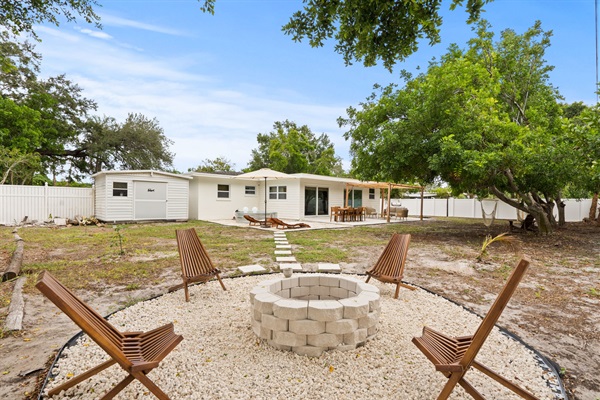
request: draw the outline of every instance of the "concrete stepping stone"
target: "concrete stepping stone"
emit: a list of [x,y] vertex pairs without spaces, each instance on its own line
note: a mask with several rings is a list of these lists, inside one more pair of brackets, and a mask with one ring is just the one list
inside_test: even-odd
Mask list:
[[287,241],[277,241],[275,242],[276,246],[279,245],[289,245],[289,242]]
[[289,244],[276,244],[276,249],[290,249],[293,247]]
[[290,250],[275,250],[274,253],[276,255],[291,255],[292,253],[292,251]]
[[276,262],[295,262],[297,261],[295,257],[291,256],[292,257],[276,257]]
[[280,263],[279,265],[280,269],[287,267],[291,267],[293,271],[301,271],[303,270],[301,264],[299,263]]
[[253,265],[242,266],[238,267],[238,270],[245,274],[247,274],[255,272],[265,272],[266,270],[265,268],[257,264]]
[[317,271],[320,272],[339,273],[341,272],[341,268],[339,264],[327,263],[319,263],[318,266]]

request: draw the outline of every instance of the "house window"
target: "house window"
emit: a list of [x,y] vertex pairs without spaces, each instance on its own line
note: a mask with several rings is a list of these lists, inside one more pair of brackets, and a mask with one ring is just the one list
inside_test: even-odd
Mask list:
[[375,199],[375,190],[374,188],[370,188],[369,191],[369,199],[371,199],[371,200]]
[[249,195],[252,196],[256,195],[256,187],[254,186],[245,186],[245,195]]
[[227,199],[230,198],[230,185],[222,184],[218,184],[217,187],[217,198],[223,199]]
[[118,197],[127,197],[128,195],[128,186],[127,182],[113,182],[113,196]]
[[287,187],[285,186],[273,186],[269,187],[269,199],[278,199],[283,200],[287,199]]

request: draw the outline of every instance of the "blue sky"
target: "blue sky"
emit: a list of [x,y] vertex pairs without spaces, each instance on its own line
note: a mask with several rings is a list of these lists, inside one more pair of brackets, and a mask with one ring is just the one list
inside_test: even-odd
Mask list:
[[[398,82],[401,68],[415,73],[418,66],[425,68],[432,57],[443,55],[451,42],[463,47],[472,34],[463,9],[448,12],[448,1],[443,2],[442,43],[432,47],[422,44],[418,52],[399,64],[391,74],[381,66],[367,68],[359,64],[345,67],[341,56],[333,51],[333,43],[314,50],[306,42],[296,43],[282,33],[281,27],[302,4],[301,0],[217,0],[215,16],[199,11],[200,3],[194,0],[98,0],[104,6],[97,10],[102,19],[103,30],[81,22],[73,24],[64,23],[59,28],[49,25],[36,27],[42,42],[35,47],[42,56],[42,76],[53,76],[64,73],[84,89],[84,95],[98,102],[98,115],[111,116],[122,122],[131,111],[158,120],[169,138],[175,142],[170,149],[175,153],[174,168],[184,172],[205,160],[222,156],[232,161],[238,171],[246,167],[256,143],[256,134],[270,132],[275,121],[291,120],[300,125],[307,125],[316,134],[326,133],[335,144],[336,152],[347,170],[350,164],[349,146],[336,122],[349,106],[356,106],[372,92],[373,85]],[[594,0],[496,0],[486,6],[485,18],[489,20],[496,35],[508,27],[521,34],[537,20],[542,20],[542,29],[553,30],[552,45],[547,51],[545,60],[556,68],[551,74],[551,80],[568,102],[582,101],[588,104],[595,104],[595,35]]]

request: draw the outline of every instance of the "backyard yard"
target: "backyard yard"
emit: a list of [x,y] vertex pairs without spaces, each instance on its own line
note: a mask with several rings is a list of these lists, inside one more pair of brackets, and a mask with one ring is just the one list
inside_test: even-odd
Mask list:
[[[413,234],[405,271],[406,281],[440,294],[481,314],[485,313],[522,253],[528,255],[533,263],[498,323],[515,334],[558,365],[571,399],[600,400],[600,312],[600,228],[598,224],[571,223],[549,236],[537,236],[531,232],[513,231],[516,242],[493,242],[481,256],[481,247],[487,235],[495,236],[508,230],[508,225],[500,220],[488,228],[481,221],[439,218],[430,220],[339,229],[288,231],[287,235],[295,256],[305,269],[314,268],[317,263],[339,263],[344,273],[362,273],[374,264],[393,232]],[[175,229],[195,227],[213,262],[227,276],[239,275],[238,266],[256,264],[277,271],[273,250],[273,235],[271,231],[194,221],[187,223],[174,223],[65,227],[20,227],[17,234],[26,242],[22,274],[29,276],[24,288],[26,307],[23,332],[0,332],[0,396],[7,398],[37,398],[40,383],[54,354],[78,330],[74,324],[59,318],[60,312],[34,288],[36,275],[45,268],[104,315],[166,291],[168,287],[180,282]],[[1,227],[0,232],[0,259],[6,267],[15,247],[13,227]],[[4,326],[14,282],[0,283],[0,326]]]

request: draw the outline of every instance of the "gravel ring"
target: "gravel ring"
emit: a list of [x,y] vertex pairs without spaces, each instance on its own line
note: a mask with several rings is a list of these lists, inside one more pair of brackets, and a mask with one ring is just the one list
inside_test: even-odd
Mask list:
[[[398,300],[392,298],[395,286],[374,282],[381,291],[381,314],[377,334],[362,347],[348,351],[329,351],[316,358],[299,356],[292,352],[276,350],[257,338],[251,330],[249,292],[256,284],[267,279],[264,275],[226,280],[227,291],[223,291],[217,281],[190,287],[191,301],[186,304],[181,291],[166,294],[157,298],[139,303],[111,315],[108,320],[120,331],[147,331],[169,322],[174,322],[176,332],[185,338],[148,376],[173,399],[204,399],[225,398],[248,399],[333,399],[356,398],[364,399],[435,398],[447,380],[411,342],[412,337],[420,336],[423,325],[457,336],[473,333],[481,321],[479,317],[460,306],[424,290],[401,290]],[[520,385],[541,399],[557,399],[549,383],[557,378],[540,364],[539,357],[522,343],[504,334],[496,326],[476,358],[488,367]],[[52,377],[42,390],[41,398],[47,398],[48,390],[107,359],[106,353],[85,335],[81,335],[73,345],[63,350],[50,373]],[[125,377],[126,373],[117,366],[113,366],[66,391],[52,397],[53,399],[70,398],[86,399],[99,398]],[[477,371],[471,369],[466,376],[470,383],[487,398],[521,399],[516,395]],[[117,397],[123,399],[151,399],[155,397],[142,385],[135,380]],[[458,385],[450,399],[472,399]],[[365,277],[346,275],[360,279]]]

